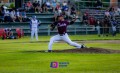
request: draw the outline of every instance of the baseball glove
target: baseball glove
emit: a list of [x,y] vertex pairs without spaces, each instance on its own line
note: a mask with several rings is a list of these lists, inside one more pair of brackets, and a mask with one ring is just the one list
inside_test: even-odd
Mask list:
[[50,25],[50,30],[53,31],[55,27],[55,25],[53,24]]

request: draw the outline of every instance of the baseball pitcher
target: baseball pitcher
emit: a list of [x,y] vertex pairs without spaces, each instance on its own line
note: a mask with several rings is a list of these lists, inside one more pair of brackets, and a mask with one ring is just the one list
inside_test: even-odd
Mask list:
[[58,17],[58,21],[57,21],[52,24],[51,25],[51,30],[55,30],[54,29],[57,25],[58,33],[58,34],[52,37],[51,37],[48,47],[48,51],[46,52],[52,52],[52,45],[55,41],[59,41],[62,40],[69,44],[70,45],[75,47],[79,49],[81,48],[85,48],[86,47],[82,44],[78,44],[74,42],[71,41],[67,33],[67,26],[73,24],[75,24],[73,23],[77,20],[76,19],[75,17],[71,22],[69,22],[63,19],[65,18],[61,15],[59,16]]

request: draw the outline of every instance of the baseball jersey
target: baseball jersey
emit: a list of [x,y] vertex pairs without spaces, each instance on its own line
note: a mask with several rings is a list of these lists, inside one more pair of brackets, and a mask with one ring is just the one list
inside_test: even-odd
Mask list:
[[38,26],[38,20],[31,20],[31,27],[33,28],[37,28]]
[[58,32],[59,34],[63,34],[67,32],[67,27],[70,23],[67,21],[57,21],[59,22],[55,22],[54,25],[57,26]]

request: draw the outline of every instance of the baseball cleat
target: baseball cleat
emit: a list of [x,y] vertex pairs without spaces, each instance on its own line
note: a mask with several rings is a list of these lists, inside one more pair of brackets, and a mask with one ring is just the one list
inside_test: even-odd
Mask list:
[[83,44],[82,43],[81,48],[88,48]]
[[46,50],[48,51],[44,51],[47,52],[52,52],[52,50]]

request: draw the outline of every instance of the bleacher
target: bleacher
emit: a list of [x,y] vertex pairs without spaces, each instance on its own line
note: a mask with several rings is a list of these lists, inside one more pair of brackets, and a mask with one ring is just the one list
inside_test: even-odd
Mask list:
[[[30,17],[34,15],[38,16],[37,17],[37,20],[38,18],[41,22],[41,24],[39,28],[39,35],[49,35],[57,33],[57,29],[53,30],[55,31],[50,31],[49,25],[52,23],[53,23],[54,19],[53,18],[54,14],[52,13],[27,13],[27,16]],[[71,34],[90,34],[88,33],[92,34],[90,33],[96,33],[96,32],[93,27],[89,26],[85,26],[81,24],[81,20],[79,19],[77,19],[75,23],[73,24],[75,25],[72,25],[68,26],[68,33]],[[24,30],[25,35],[30,35],[30,29],[29,22],[12,22],[8,23],[0,23],[0,28],[11,28],[14,33],[15,33],[15,29],[18,28],[20,28]]]
[[[56,34],[57,33],[57,29],[53,30],[55,31],[50,31],[49,25],[52,23],[53,23],[54,19],[53,18],[54,14],[52,13],[38,13],[40,14],[36,13],[27,13],[27,16],[30,17],[34,15],[35,15],[37,16],[37,20],[38,18],[41,22],[41,26],[39,28],[39,35],[47,35]],[[70,34],[75,34],[73,35],[80,34],[96,34],[97,33],[94,27],[90,26],[87,25],[87,26],[81,24],[81,20],[80,19],[76,19],[78,20],[72,25],[68,26],[68,31],[67,29],[69,35]],[[0,23],[0,28],[12,28],[12,30],[15,34],[15,30],[16,28],[20,28],[24,30],[25,35],[30,35],[30,29],[29,22],[12,22],[8,23]],[[105,16],[103,16],[104,11],[101,11],[101,12],[97,10],[97,11],[90,10],[89,12],[91,16],[95,16],[97,18],[101,19]],[[117,15],[116,20],[119,21],[119,25],[120,23],[120,16],[118,16]]]
[[103,19],[104,18],[104,14],[105,10],[101,10],[91,9],[81,9],[82,14],[83,13],[88,12],[88,13],[90,17],[94,17],[96,19]]

